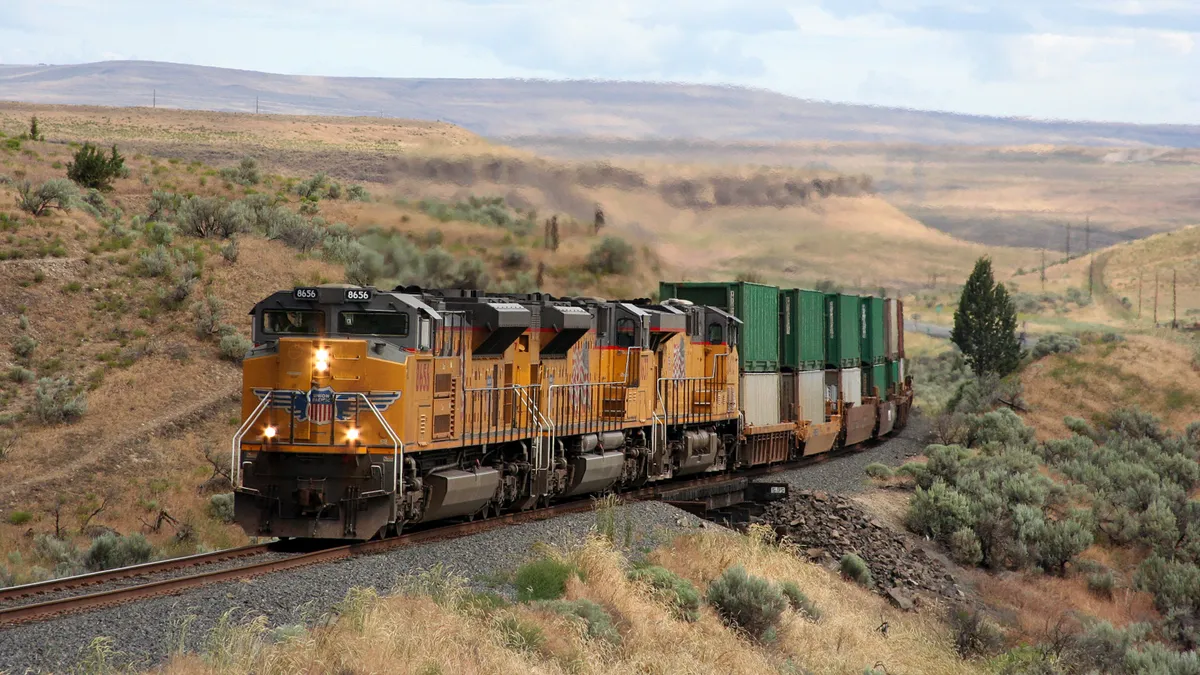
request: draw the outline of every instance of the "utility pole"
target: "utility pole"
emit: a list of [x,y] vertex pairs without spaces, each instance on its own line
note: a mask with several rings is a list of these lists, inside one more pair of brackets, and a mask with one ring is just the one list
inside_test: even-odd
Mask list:
[[1138,300],[1137,317],[1140,321],[1142,306],[1142,294],[1143,278],[1143,274],[1141,270],[1139,270],[1138,291]]
[[259,98],[256,94],[255,109],[256,116],[259,112]]
[[1046,263],[1045,250],[1044,246],[1041,250],[1041,266],[1040,275],[1041,287],[1043,292],[1045,291],[1046,275]]
[[1070,243],[1071,227],[1070,223],[1066,223],[1066,257],[1069,262],[1070,259]]
[[1178,329],[1177,314],[1177,297],[1176,292],[1177,270],[1173,269],[1172,288],[1172,329]]
[[1153,317],[1154,325],[1157,329],[1158,324],[1157,319],[1157,311],[1158,289],[1158,272],[1156,268],[1155,273],[1155,285],[1154,292],[1153,313]]
[[1093,294],[1094,274],[1094,256],[1089,254],[1089,298],[1092,298]]
[[156,88],[152,90],[152,108],[156,108]]

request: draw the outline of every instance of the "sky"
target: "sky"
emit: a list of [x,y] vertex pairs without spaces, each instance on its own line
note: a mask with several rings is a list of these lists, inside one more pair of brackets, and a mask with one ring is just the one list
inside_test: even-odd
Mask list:
[[1157,123],[1200,123],[1200,0],[632,0],[121,0],[0,0],[0,64],[79,63],[118,59],[156,60],[292,74],[388,77],[497,77],[646,80],[745,85],[810,99],[1005,116]]

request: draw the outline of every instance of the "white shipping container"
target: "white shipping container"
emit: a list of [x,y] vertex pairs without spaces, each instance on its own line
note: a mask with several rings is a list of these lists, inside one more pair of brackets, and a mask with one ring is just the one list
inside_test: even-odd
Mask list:
[[840,370],[840,389],[844,401],[848,404],[861,405],[862,401],[862,368],[853,368]]
[[899,348],[899,331],[904,330],[899,324],[900,319],[899,314],[899,302],[893,298],[887,298],[885,301],[885,315],[884,319],[885,329],[885,357],[890,360],[896,359]]
[[780,424],[780,373],[742,373],[739,390],[741,406],[747,425],[763,426]]
[[898,372],[899,382],[902,383],[905,381],[905,359],[901,358],[898,361]]
[[825,403],[826,399],[825,376],[825,371],[817,371],[801,372],[796,374],[797,382],[797,397],[800,408],[799,419],[819,424],[825,422]]

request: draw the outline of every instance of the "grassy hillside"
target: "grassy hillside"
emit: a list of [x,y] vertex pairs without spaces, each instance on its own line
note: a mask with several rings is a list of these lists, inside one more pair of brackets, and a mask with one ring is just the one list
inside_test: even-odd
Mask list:
[[910,216],[934,228],[961,238],[986,244],[1046,248],[1051,259],[1064,254],[1067,243],[1066,224],[1072,225],[1071,252],[1084,251],[1085,225],[1090,217],[1090,246],[1092,250],[1195,223],[1194,178],[1200,155],[1196,150],[1160,148],[1130,149],[1079,146],[1072,144],[1013,145],[1002,142],[981,146],[835,141],[777,143],[708,142],[691,140],[653,141],[537,137],[514,140],[516,146],[556,158],[605,157],[615,161],[716,162],[777,165],[872,175],[878,194]]
[[[374,589],[351,592],[336,623],[310,631],[290,628],[291,639],[272,644],[272,633],[251,622],[217,636],[207,653],[178,655],[164,670],[168,673],[211,673],[223,668],[244,672],[279,673],[309,672],[486,673],[720,673],[811,672],[853,675],[888,672],[957,673],[985,672],[980,664],[955,655],[951,631],[931,613],[911,614],[893,608],[880,597],[772,542],[769,530],[749,536],[715,532],[684,535],[648,554],[650,577],[635,578],[640,569],[600,536],[577,546],[546,550],[515,572],[537,582],[534,598],[514,603],[490,591],[482,593],[443,569],[428,570],[401,580],[394,595],[380,595]],[[777,620],[769,639],[725,622],[716,607],[705,602],[705,591],[735,563],[764,585],[766,592],[742,591],[736,599],[749,615],[770,616],[773,593]],[[821,620],[786,602],[777,589],[786,582],[807,596]],[[886,635],[875,629],[885,620],[889,627]]]
[[[43,108],[9,105],[0,116],[0,411],[0,460],[7,480],[0,501],[0,548],[22,552],[1,571],[13,582],[79,570],[83,559],[45,543],[50,532],[82,549],[107,527],[123,535],[144,533],[161,554],[236,544],[244,538],[226,524],[221,496],[226,444],[238,422],[238,357],[244,350],[251,304],[273,291],[299,284],[350,280],[384,287],[413,283],[627,297],[653,293],[659,279],[755,275],[766,280],[811,285],[824,278],[870,287],[914,283],[932,263],[963,274],[980,248],[925,228],[871,195],[861,176],[743,167],[560,163],[497,147],[451,126],[383,120],[273,118],[186,112]],[[118,145],[126,168],[109,191],[81,190],[63,178],[83,141]],[[26,202],[55,187],[76,193],[36,215]],[[559,220],[559,246],[547,246],[543,225],[551,215]],[[598,233],[591,222],[595,205],[603,206],[607,222]],[[1010,266],[1027,259],[1028,251],[1002,251]],[[38,114],[40,140],[28,138],[29,117]],[[893,263],[876,264],[884,247]],[[853,261],[853,277],[839,262]]]
[[825,139],[975,144],[1062,143],[1112,145],[1158,145],[1196,147],[1200,133],[1192,126],[1085,123],[998,118],[802,100],[768,91],[725,86],[619,82],[456,79],[359,78],[298,76],[147,61],[113,61],[87,64],[0,67],[0,83],[6,98],[49,103],[150,106],[154,89],[159,107],[253,112],[257,104],[264,112],[298,114],[369,115],[447,120],[491,137],[531,134],[601,135],[631,138],[697,138],[768,141]]

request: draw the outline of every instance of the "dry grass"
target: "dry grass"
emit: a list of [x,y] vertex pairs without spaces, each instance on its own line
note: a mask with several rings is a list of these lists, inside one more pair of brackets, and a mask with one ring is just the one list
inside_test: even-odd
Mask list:
[[1180,431],[1196,419],[1196,411],[1200,406],[1200,382],[1190,365],[1192,353],[1185,344],[1152,336],[1129,335],[1126,342],[1087,344],[1077,353],[1051,356],[1030,365],[1023,373],[1024,396],[1030,407],[1030,412],[1023,415],[1027,424],[1036,428],[1039,440],[1069,435],[1062,421],[1066,415],[1089,418],[1121,406],[1136,406],[1161,417],[1167,427]]
[[[608,610],[621,636],[619,645],[586,638],[579,628],[554,615],[522,606],[484,611],[467,609],[452,599],[437,604],[427,597],[408,595],[377,600],[369,595],[330,628],[318,629],[288,644],[267,645],[254,625],[223,637],[223,643],[240,645],[219,664],[212,657],[176,656],[163,672],[174,674],[229,672],[281,673],[374,672],[417,673],[729,673],[791,672],[789,663],[821,673],[861,674],[864,669],[882,663],[891,672],[954,673],[982,672],[975,664],[962,661],[954,654],[947,628],[927,614],[900,614],[877,597],[783,550],[741,535],[705,533],[684,536],[653,554],[657,561],[703,586],[732,562],[744,563],[751,573],[797,582],[826,614],[815,624],[789,613],[776,644],[753,644],[724,626],[708,607],[695,624],[679,621],[639,587],[626,580],[623,557],[597,538],[577,550],[561,552],[581,569],[587,581],[571,580],[566,597],[592,600]],[[538,627],[547,639],[539,648],[518,648],[500,626],[518,621]],[[891,627],[887,639],[873,629],[886,619]]]
[[1123,588],[1116,590],[1111,601],[1088,590],[1086,576],[1062,578],[1033,573],[1007,573],[996,575],[973,569],[969,574],[982,600],[998,612],[1009,617],[1020,639],[1035,643],[1049,641],[1060,622],[1065,626],[1078,625],[1079,619],[1086,616],[1109,622],[1118,627],[1141,621],[1153,622],[1160,618],[1154,609],[1152,595]]

